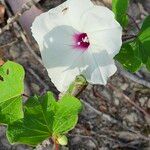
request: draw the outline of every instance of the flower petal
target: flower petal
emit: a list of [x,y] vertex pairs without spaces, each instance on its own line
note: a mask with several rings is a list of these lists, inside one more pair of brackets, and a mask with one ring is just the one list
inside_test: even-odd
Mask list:
[[[117,69],[116,68],[115,63],[114,65],[114,60],[110,57],[106,50],[99,50],[99,48],[95,46],[91,46],[93,47],[89,48],[88,52],[85,52],[83,57],[82,60],[83,61],[85,66],[87,66],[85,70],[83,70],[82,74],[84,75],[89,83],[96,84],[100,84],[105,85],[107,83],[107,79],[115,73]],[[83,69],[83,66],[82,67]]]
[[69,19],[67,17],[66,13],[63,12],[63,11],[66,7],[66,2],[62,4],[55,8],[54,8],[47,12],[42,14],[35,18],[35,19],[33,23],[31,28],[33,36],[38,43],[41,51],[43,48],[43,40],[45,35],[51,30],[55,27],[57,26],[64,25],[69,25],[70,23],[69,24]]
[[[93,44],[100,46],[98,47],[103,47],[104,49],[108,51],[109,54],[113,57],[118,53],[121,47],[122,43],[122,28],[116,20],[113,12],[107,8],[102,6],[94,6],[86,12],[82,17],[82,28],[85,33],[87,33],[90,43]],[[93,23],[91,27],[91,22]]]
[[65,91],[71,83],[79,73],[79,69],[76,68],[76,66],[72,66],[73,63],[77,61],[77,59],[81,56],[82,52],[75,49],[74,50],[72,45],[73,39],[73,34],[78,31],[69,26],[59,26],[48,32],[44,37],[44,44],[42,52],[41,51],[43,61],[45,66],[48,71],[50,77],[52,81],[55,85],[61,92],[65,92]]
[[48,73],[52,81],[56,87],[61,93],[65,93],[67,89],[68,89],[70,84],[74,81],[76,76],[80,74],[79,71],[79,69],[77,68],[71,68],[73,69],[69,68],[69,69],[66,67],[61,66],[59,67],[51,68],[47,68]]
[[98,31],[96,32],[88,33],[87,32],[90,43],[98,46],[102,48],[102,47],[107,50],[107,52],[112,56],[110,57],[114,57],[117,53],[118,54],[122,44],[122,29],[119,27],[117,27],[113,29],[107,29]]
[[92,0],[70,0],[66,1],[68,2],[67,6],[68,5],[69,10],[68,14],[73,27],[77,29],[78,31],[82,31],[80,26],[81,18],[81,17],[83,14],[85,12],[94,5],[91,1]]
[[[112,76],[117,70],[117,68],[114,63],[112,64],[110,64],[106,66],[101,66],[94,70],[94,72],[92,74],[91,79],[91,83],[95,84],[99,84],[106,85],[107,83],[108,78]],[[104,80],[99,80],[101,79],[97,77],[99,72],[101,72],[101,78]]]
[[102,30],[107,29],[111,29],[113,28],[120,27],[119,23],[115,20],[115,16],[113,12],[106,7],[100,6],[98,6],[94,5],[93,7],[89,9],[82,15],[81,20],[81,30],[85,32],[86,33]]

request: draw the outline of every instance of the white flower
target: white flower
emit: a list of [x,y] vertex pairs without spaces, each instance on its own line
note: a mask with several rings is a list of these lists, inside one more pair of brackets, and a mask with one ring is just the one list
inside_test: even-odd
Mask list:
[[57,7],[52,9],[49,11],[38,16],[33,23],[32,30],[33,35],[39,45],[43,61],[46,68],[52,81],[58,89],[58,90],[62,92],[66,91],[68,87],[77,75],[81,74],[85,76],[88,82],[94,84],[101,84],[105,85],[107,83],[107,79],[111,76],[116,72],[116,67],[114,63],[113,57],[118,53],[122,44],[122,29],[118,22],[115,20],[113,12],[107,8],[102,6],[97,6],[93,4],[90,0],[69,0]]

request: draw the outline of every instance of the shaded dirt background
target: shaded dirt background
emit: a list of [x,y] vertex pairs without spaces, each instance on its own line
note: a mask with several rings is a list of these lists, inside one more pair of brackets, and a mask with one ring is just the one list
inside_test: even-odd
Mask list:
[[[150,119],[148,115],[150,112],[150,89],[143,86],[134,82],[122,76],[118,71],[109,81],[108,85],[106,87],[97,85],[89,85],[84,92],[80,96],[85,103],[84,109],[79,118],[79,121],[75,129],[68,134],[69,140],[69,145],[65,147],[62,147],[62,149],[79,150],[149,150],[150,148],[149,138],[150,132]],[[28,40],[23,36],[27,34],[21,29],[21,27],[15,24],[10,30],[0,35],[0,50],[3,56],[7,59],[15,61],[23,65],[26,71],[25,88],[25,93],[28,95],[39,94],[43,93],[48,90],[52,91],[56,95],[58,95],[58,92],[50,80],[45,69],[37,59],[36,59],[40,55],[37,44],[32,40]],[[135,18],[136,22],[140,25],[145,17],[150,13],[150,0],[131,0],[131,1],[128,13]],[[5,127],[1,125],[0,130],[0,150],[28,150],[33,149],[23,145],[17,145],[11,146],[7,140],[5,134]],[[36,6],[44,10],[48,10],[53,7],[56,6],[62,2],[62,0],[40,0],[42,1]],[[147,72],[145,68],[142,68],[136,75],[150,82],[150,73]],[[50,142],[45,142],[41,145],[37,146],[36,150],[45,150],[52,149]],[[133,30],[132,32],[136,33],[138,31],[132,27],[133,21],[131,21],[130,24],[129,31]],[[36,58],[32,52],[33,50],[36,54]],[[5,25],[4,22],[1,26]],[[108,2],[111,0],[107,0]]]

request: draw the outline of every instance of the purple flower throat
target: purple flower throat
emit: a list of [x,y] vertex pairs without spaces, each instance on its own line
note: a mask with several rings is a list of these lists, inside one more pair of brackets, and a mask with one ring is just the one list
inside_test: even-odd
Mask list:
[[73,37],[75,44],[73,46],[74,49],[78,49],[82,51],[86,51],[88,48],[90,44],[88,37],[86,33],[77,33],[79,34],[74,34]]

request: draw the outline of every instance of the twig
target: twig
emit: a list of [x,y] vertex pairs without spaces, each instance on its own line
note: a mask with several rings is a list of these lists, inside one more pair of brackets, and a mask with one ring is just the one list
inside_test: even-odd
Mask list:
[[113,123],[115,123],[119,122],[115,119],[106,114],[99,111],[93,107],[87,102],[86,102],[81,99],[80,101],[83,103],[84,103],[84,105],[91,109],[93,111],[98,115],[107,120]]
[[40,78],[32,69],[28,68],[27,71],[33,76],[34,76],[35,79],[40,83],[42,84],[40,85],[43,85],[46,91],[47,90],[49,89],[48,85],[46,85],[44,81],[40,79]]
[[144,114],[145,116],[150,117],[150,116],[146,111],[136,104],[133,102],[135,101],[133,101],[127,96],[123,93],[118,90],[115,86],[109,83],[108,85],[111,89],[115,91],[119,91],[119,92],[121,96],[121,97],[125,98],[122,100],[125,100],[131,104],[138,110]]
[[2,45],[0,45],[0,49],[10,46],[11,46],[17,42],[19,41],[17,40],[19,39],[15,38],[16,39],[6,44]]
[[68,134],[69,137],[79,137],[83,139],[88,139],[92,140],[95,144],[96,145],[98,146],[98,142],[95,140],[93,136],[90,136],[78,134]]
[[93,94],[96,98],[97,98],[101,99],[105,101],[106,100],[96,89],[95,91],[95,86],[94,84],[92,88]]
[[[27,51],[28,49],[29,51],[39,63],[43,65],[41,58],[37,55],[31,47],[29,43],[28,42],[28,41],[26,37],[23,33],[22,30],[20,30],[18,31],[22,38],[24,42],[27,47]],[[17,24],[15,25],[19,27],[17,28],[21,27]]]
[[102,117],[104,119],[112,123],[116,124],[122,128],[128,131],[139,135],[140,134],[136,131],[132,130],[132,129],[127,127],[127,126],[123,124],[119,121],[112,117],[106,114],[99,111],[93,107],[87,102],[86,102],[81,99],[80,101],[86,106],[89,108],[98,115]]
[[[85,100],[80,99],[80,100],[83,104],[89,108],[98,115],[104,119],[112,123],[116,124],[116,123],[121,127],[125,129],[134,133],[136,133],[136,132],[130,129],[124,125],[119,121],[112,117],[107,114],[105,114],[105,113],[98,110],[93,107],[87,102],[83,101]],[[84,90],[85,86],[86,85],[80,85],[80,89],[82,89],[77,91],[79,92],[75,92],[75,95],[72,95],[76,97],[77,96],[80,94],[81,90]]]
[[[17,30],[14,30],[15,33],[17,37],[21,37],[22,38],[24,42],[27,47],[27,51],[28,49],[29,51],[40,64],[42,64],[41,58],[37,55],[31,47],[29,43],[28,44],[27,36],[26,38],[25,33],[23,33],[22,29],[18,23],[16,22],[15,21],[14,26]],[[10,18],[12,18],[12,14],[9,10],[5,2],[4,1],[5,7],[8,9],[6,9]]]
[[140,78],[137,76],[133,74],[132,74],[129,72],[121,68],[120,64],[118,63],[116,63],[118,70],[119,74],[120,74],[125,77],[135,82],[145,86],[145,87],[150,88],[150,82]]
[[[96,114],[100,116],[104,119],[113,123],[118,123],[118,121],[110,116],[106,114],[99,111],[93,107],[87,102],[83,101],[85,100],[80,99],[81,102],[86,106],[96,113]],[[78,87],[74,90],[77,92],[73,92],[73,94],[72,95],[76,97],[79,96],[80,93],[85,89],[88,84],[86,85],[83,84],[82,86],[81,84],[79,89]]]
[[139,32],[140,30],[140,28],[136,22],[136,21],[133,17],[128,14],[127,13],[128,16],[133,22],[136,26],[138,30]]
[[41,0],[31,0],[27,2],[28,3],[23,4],[21,8],[14,16],[10,17],[7,21],[7,23],[4,27],[0,29],[0,34],[1,34],[6,31],[9,30],[10,26],[20,18],[21,15],[22,17],[22,14],[28,10],[34,5],[40,1]]

